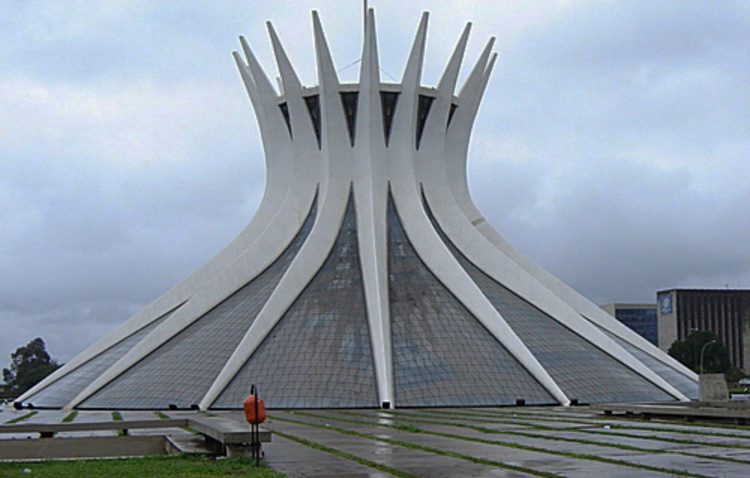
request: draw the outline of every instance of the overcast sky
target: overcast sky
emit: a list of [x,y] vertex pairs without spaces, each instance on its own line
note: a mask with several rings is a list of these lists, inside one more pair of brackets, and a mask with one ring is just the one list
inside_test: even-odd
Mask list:
[[[237,235],[252,217],[264,189],[264,163],[255,119],[230,53],[239,47],[237,35],[245,34],[272,77],[276,74],[264,21],[273,21],[305,84],[316,82],[310,11],[318,8],[339,69],[359,59],[362,3],[357,0],[237,1],[46,1],[0,0],[0,367],[9,365],[9,353],[38,335],[44,337],[53,356],[65,362],[199,266]],[[750,2],[662,1],[370,1],[376,9],[383,80],[399,78],[422,10],[431,11],[423,84],[435,85],[465,21],[475,22],[466,60],[473,63],[489,36],[497,36],[498,62],[474,128],[468,171],[473,198],[490,222],[515,246],[598,304],[617,302],[654,302],[656,290],[677,287],[750,287]],[[341,71],[344,80],[356,80],[357,66]]]

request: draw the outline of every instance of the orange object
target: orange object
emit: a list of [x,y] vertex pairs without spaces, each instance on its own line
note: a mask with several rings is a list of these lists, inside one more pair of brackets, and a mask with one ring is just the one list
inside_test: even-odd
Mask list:
[[243,406],[244,408],[246,421],[251,424],[259,424],[265,421],[267,416],[263,399],[259,399],[253,394],[246,396],[243,402]]

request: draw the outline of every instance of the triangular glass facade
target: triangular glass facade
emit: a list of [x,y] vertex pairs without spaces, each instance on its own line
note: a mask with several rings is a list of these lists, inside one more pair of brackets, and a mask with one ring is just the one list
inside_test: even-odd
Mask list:
[[338,237],[324,264],[312,280],[213,404],[212,408],[236,408],[248,394],[251,384],[255,382],[268,408],[329,407],[374,407],[378,404],[372,354],[360,265],[355,212],[353,199],[350,195],[346,212]]
[[461,254],[445,234],[427,207],[433,225],[446,245],[464,269],[551,377],[568,397],[581,403],[616,402],[669,401],[671,396],[641,376],[559,322],[532,305],[487,275]]
[[172,405],[183,409],[198,404],[217,376],[300,249],[311,229],[314,222],[316,208],[314,205],[299,232],[281,256],[259,275],[225,300],[82,403],[78,408],[109,408],[113,407],[138,409],[165,408]]
[[415,251],[404,231],[391,199],[388,206],[389,274],[390,309],[393,347],[393,364],[397,406],[471,406],[513,404],[520,398],[529,404],[550,404],[556,401],[540,384],[431,272]]

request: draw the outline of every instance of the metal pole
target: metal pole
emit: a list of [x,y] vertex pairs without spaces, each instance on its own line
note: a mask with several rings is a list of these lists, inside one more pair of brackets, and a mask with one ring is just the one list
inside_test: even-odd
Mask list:
[[703,374],[704,354],[706,348],[710,345],[717,342],[717,340],[713,340],[709,342],[708,342],[702,347],[700,357],[700,372],[701,376]]
[[363,6],[364,10],[363,17],[363,39],[365,34],[366,28],[367,19],[368,5],[368,0],[363,0]]

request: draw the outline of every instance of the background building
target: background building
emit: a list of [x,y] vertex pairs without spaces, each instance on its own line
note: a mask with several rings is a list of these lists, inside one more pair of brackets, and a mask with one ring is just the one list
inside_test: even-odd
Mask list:
[[614,304],[603,305],[602,309],[608,313],[653,344],[658,346],[658,335],[657,308],[656,304],[634,304],[612,303]]
[[750,370],[750,290],[712,289],[672,289],[657,292],[659,347],[666,352],[674,341],[683,340],[693,330],[706,330],[714,332],[728,348],[732,365],[745,371]]

